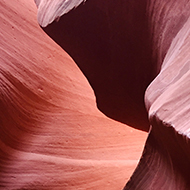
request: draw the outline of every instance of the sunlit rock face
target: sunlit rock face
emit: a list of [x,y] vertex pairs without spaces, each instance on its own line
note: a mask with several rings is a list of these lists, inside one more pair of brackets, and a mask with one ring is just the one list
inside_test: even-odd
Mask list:
[[[136,190],[160,189],[185,190],[190,188],[189,175],[190,167],[189,136],[190,100],[189,96],[190,92],[190,72],[189,53],[190,47],[189,43],[190,13],[190,0],[145,0],[141,1],[107,0],[103,1],[97,0],[90,0],[85,2],[79,1],[61,1],[58,5],[56,0],[51,2],[51,6],[45,1],[37,0],[38,8],[38,21],[47,33],[64,49],[70,54],[89,81],[95,93],[98,108],[105,114],[110,117],[139,129],[148,130],[148,126],[151,126],[149,134],[141,160],[137,168],[124,189]],[[149,122],[147,119],[143,99],[145,93],[145,103],[148,114]],[[65,15],[69,10],[80,4],[82,3],[79,7]],[[56,20],[63,15],[57,23],[52,20]]]
[[[2,0],[0,3],[0,21],[1,25],[0,32],[0,189],[17,190],[21,189],[34,190],[67,190],[86,189],[113,190],[122,189],[132,174],[139,160],[147,134],[110,119],[101,113],[97,108],[94,94],[87,80],[83,74],[70,56],[50,38],[46,35],[37,23],[37,8],[32,0]],[[36,1],[39,7],[39,1]]]

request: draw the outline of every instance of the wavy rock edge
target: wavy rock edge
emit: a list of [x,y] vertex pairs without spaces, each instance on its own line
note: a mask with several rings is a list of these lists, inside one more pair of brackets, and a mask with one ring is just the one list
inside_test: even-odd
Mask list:
[[176,131],[175,127],[171,124],[164,121],[160,119],[157,113],[151,114],[150,121],[151,127],[145,146],[142,156],[138,165],[135,171],[123,190],[127,190],[134,189],[132,190],[145,189],[160,189],[187,190],[190,185],[189,179],[190,171],[189,172],[190,164],[189,162],[190,158],[190,139],[186,136]]

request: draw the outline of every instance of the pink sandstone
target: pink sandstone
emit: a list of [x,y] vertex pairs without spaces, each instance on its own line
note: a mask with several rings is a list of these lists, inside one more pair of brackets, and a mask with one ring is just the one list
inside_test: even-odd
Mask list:
[[[39,5],[38,12],[38,21],[43,27],[47,26],[44,30],[64,49],[73,57],[89,81],[96,95],[97,105],[100,110],[108,116],[139,129],[147,130],[146,123],[142,118],[146,118],[143,109],[142,98],[146,88],[149,85],[145,94],[145,102],[148,113],[150,127],[150,131],[140,163],[124,189],[181,189],[188,190],[190,185],[189,180],[190,157],[189,146],[189,109],[190,101],[189,96],[190,92],[189,71],[190,66],[189,61],[189,31],[190,25],[189,16],[190,0],[166,1],[162,0],[126,1],[121,0],[117,1],[110,0],[108,1],[88,1],[80,5],[77,9],[63,15],[83,1],[63,1],[59,5],[56,0],[51,2],[54,6],[47,5],[47,1],[38,1]],[[58,23],[52,21],[62,16]],[[156,77],[150,85],[151,80]]]
[[109,189],[121,189],[132,174],[139,160],[147,134],[110,119],[101,113],[96,107],[96,103],[94,94],[88,82],[71,57],[46,35],[37,23],[37,9],[33,0],[20,0],[16,1],[10,0],[2,0],[0,3],[0,19],[1,23],[0,36],[0,58],[1,62],[0,75],[0,189],[16,190],[27,189],[45,190],[49,189],[53,190],[100,189],[104,190]]
[[[115,190],[124,188],[126,190],[144,190],[159,189],[186,190],[190,188],[189,176],[190,172],[189,130],[190,80],[189,76],[190,24],[190,0],[145,0],[141,1],[107,0],[67,0],[27,0],[10,1],[1,0],[0,7],[1,30],[0,51],[1,65],[0,80],[0,189],[58,189],[62,190],[89,189]],[[144,131],[149,131],[148,137],[145,143],[147,135]],[[141,156],[144,144],[144,150]]]

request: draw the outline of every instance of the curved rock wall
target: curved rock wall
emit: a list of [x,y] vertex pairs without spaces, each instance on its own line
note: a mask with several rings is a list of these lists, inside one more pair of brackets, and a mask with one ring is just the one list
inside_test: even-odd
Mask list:
[[[145,13],[147,1],[138,2],[121,0],[117,1],[113,0],[105,0],[102,4],[101,0],[94,1],[87,1],[74,10],[60,18],[59,22],[55,22],[44,28],[45,32],[61,46],[65,50],[70,54],[84,74],[95,92],[97,105],[100,110],[106,115],[114,119],[139,129],[148,131],[149,125],[147,118],[147,113],[144,104],[144,91],[156,75],[156,67],[152,62],[151,58],[152,52],[152,45],[150,40],[150,36],[148,28],[148,20]],[[38,15],[43,14],[40,9]]]
[[[145,96],[145,101],[147,109],[149,112],[149,117],[151,128],[149,136],[146,143],[144,152],[139,165],[125,188],[126,189],[163,189],[186,190],[190,188],[189,177],[190,160],[189,143],[189,119],[190,101],[189,97],[190,91],[190,65],[189,61],[190,39],[190,34],[189,30],[190,24],[189,16],[190,14],[189,9],[190,1],[185,1],[175,2],[171,1],[158,3],[156,0],[153,6],[155,10],[153,19],[154,23],[152,28],[155,28],[152,34],[157,42],[157,48],[155,48],[159,60],[163,59],[160,72],[147,89]],[[162,30],[160,38],[159,35],[159,30]],[[166,48],[168,45],[168,51]]]
[[96,103],[94,94],[88,82],[72,59],[42,31],[37,22],[37,8],[32,0],[17,0],[16,2],[12,0],[2,0],[0,3],[0,77],[0,189],[17,190],[21,189],[52,190],[62,190],[91,189],[114,190],[122,188],[128,180],[135,168],[137,164],[142,151],[144,142],[147,135],[144,132],[138,131],[118,122],[112,120],[103,115],[96,107]]
[[[143,96],[147,86],[151,82],[145,93],[145,102],[151,127],[142,157],[140,163],[124,189],[169,189],[184,190],[189,189],[189,129],[189,51],[189,16],[190,0],[166,1],[162,0],[130,1],[118,0],[120,1],[89,1],[74,11],[66,15],[57,23],[53,23],[44,30],[73,57],[89,81],[95,93],[99,109],[104,113],[110,117],[140,129],[147,130],[147,124],[146,117],[143,107]],[[38,15],[43,20],[38,21],[44,26],[50,24],[53,20],[43,19],[42,10],[39,10]],[[61,16],[60,12],[54,10],[49,8],[57,17]],[[50,15],[44,8],[43,13]],[[67,2],[72,4],[72,0]]]
[[[45,1],[35,0],[38,10],[32,0],[7,1],[0,1],[0,19],[1,23],[0,36],[0,160],[0,189],[92,189],[114,190],[119,189],[161,189],[184,190],[189,189],[189,170],[190,166],[189,139],[189,103],[190,84],[189,41],[190,15],[189,8],[190,4],[188,0],[167,1],[161,0],[126,1],[122,0],[88,1]],[[150,124],[149,133],[141,159],[134,173],[133,172],[139,160],[147,134],[127,126],[121,123],[130,124],[132,127],[147,131]],[[40,24],[48,27],[44,29],[61,47],[49,38],[38,25],[37,18]],[[109,119],[96,108],[96,104],[101,111],[108,116],[123,123]],[[79,7],[60,18],[58,18],[81,3]],[[148,118],[143,102],[144,93]],[[65,50],[71,55],[73,59],[64,51]]]

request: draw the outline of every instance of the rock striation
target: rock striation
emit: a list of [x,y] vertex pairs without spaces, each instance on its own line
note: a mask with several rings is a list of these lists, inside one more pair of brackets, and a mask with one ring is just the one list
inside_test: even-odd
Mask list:
[[[65,13],[65,9],[57,11],[49,6],[43,9],[38,9],[38,21],[43,26],[47,26],[44,30],[64,49],[69,53],[81,69],[91,85],[95,93],[98,108],[105,114],[114,119],[142,130],[148,130],[147,124],[149,123],[150,127],[149,134],[140,163],[127,184],[124,189],[136,190],[160,189],[185,190],[190,188],[189,177],[190,160],[189,145],[189,132],[190,84],[189,42],[190,14],[189,10],[190,6],[190,0],[184,0],[169,1],[161,0],[126,1],[122,0],[116,1],[111,0],[99,1],[101,0],[92,1],[88,0],[85,4],[81,4],[77,9],[65,15],[57,22],[52,22],[52,16],[48,13],[54,14],[54,18],[58,18]],[[60,1],[64,7],[65,3],[71,8],[75,7],[72,1]],[[145,103],[148,114],[148,122],[143,104],[144,92],[145,94]],[[38,1],[45,7],[46,1]],[[76,6],[82,2],[76,1]],[[56,2],[52,0],[52,5]]]
[[[26,189],[63,190],[90,189],[115,190],[124,188],[126,190],[140,190],[159,189],[186,190],[190,188],[189,176],[190,160],[189,144],[190,132],[189,128],[190,108],[190,54],[190,0],[148,0],[138,1],[90,0],[86,1],[80,0],[51,0],[17,0],[17,2],[2,0],[0,4],[0,19],[1,23],[0,34],[0,176],[0,189],[17,190]],[[147,135],[144,131],[149,131],[148,137],[145,143]],[[43,29],[38,25],[37,20]],[[51,37],[47,36],[44,31]],[[144,145],[144,150],[141,154]]]
[[[139,131],[121,123],[108,118],[97,109],[94,93],[85,77],[71,57],[43,32],[37,22],[37,8],[32,0],[8,0],[1,0],[0,3],[0,77],[0,190],[17,190],[25,189],[46,190],[63,190],[90,189],[111,190],[122,189],[126,182],[133,172],[139,160],[147,135],[145,132]],[[39,1],[35,1],[39,7]]]
[[126,184],[125,190],[130,189],[163,189],[186,190],[190,188],[189,177],[190,160],[189,143],[190,97],[189,99],[190,89],[190,65],[189,61],[190,39],[190,22],[189,18],[190,14],[189,9],[190,5],[190,1],[176,1],[175,3],[171,1],[166,2],[162,1],[152,1],[148,7],[151,14],[151,22],[152,36],[154,43],[154,48],[157,64],[161,68],[160,72],[147,89],[145,95],[145,101],[147,109],[149,113],[149,117],[151,128],[140,163],[127,185]]
[[[94,91],[98,108],[106,115],[111,118],[144,131],[148,131],[149,125],[147,114],[144,104],[144,93],[147,87],[157,74],[156,67],[151,61],[152,49],[148,27],[148,23],[145,12],[146,7],[146,3],[125,1],[105,0],[103,4],[101,0],[87,1],[74,10],[60,18],[58,22],[51,23],[51,20],[44,19],[44,20],[39,19],[42,26],[52,23],[45,28],[45,32],[67,52],[71,56],[87,78]],[[38,18],[48,18],[48,12],[44,15],[45,10],[38,10]],[[62,14],[55,12],[57,18]],[[52,8],[50,6],[47,11]],[[43,0],[41,4],[45,3]]]

